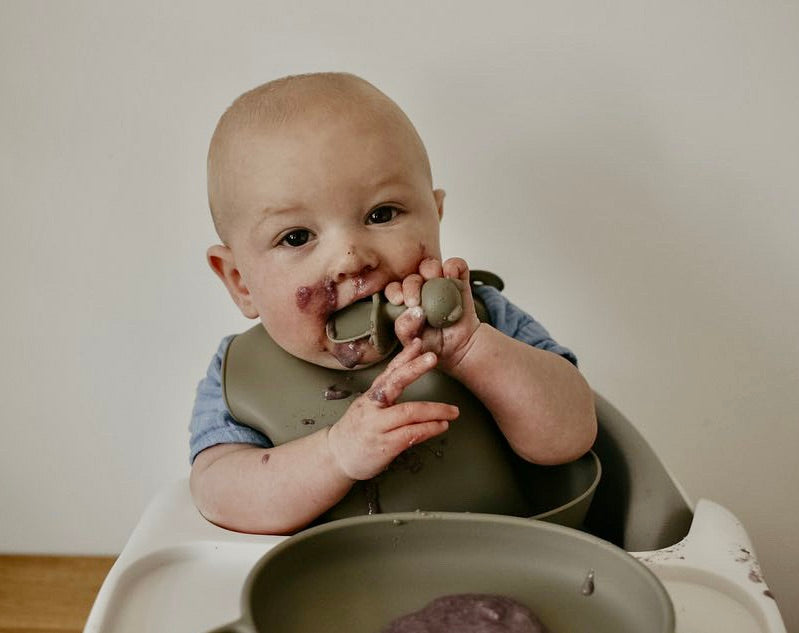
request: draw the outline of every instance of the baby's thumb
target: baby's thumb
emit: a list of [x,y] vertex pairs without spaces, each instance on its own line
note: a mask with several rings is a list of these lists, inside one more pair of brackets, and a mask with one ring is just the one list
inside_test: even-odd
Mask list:
[[415,338],[420,337],[423,330],[426,324],[426,318],[423,310],[419,305],[408,309],[397,318],[394,324],[395,333],[403,346],[409,345]]

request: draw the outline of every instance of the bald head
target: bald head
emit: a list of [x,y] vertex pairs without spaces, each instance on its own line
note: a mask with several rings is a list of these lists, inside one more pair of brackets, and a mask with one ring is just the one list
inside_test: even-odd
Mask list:
[[284,77],[259,86],[239,96],[220,118],[211,140],[207,165],[209,207],[217,233],[224,244],[229,244],[231,225],[237,211],[235,184],[231,167],[240,164],[245,158],[247,142],[254,137],[302,120],[322,116],[356,116],[363,121],[372,121],[394,129],[399,134],[405,135],[416,147],[418,158],[431,181],[428,156],[419,135],[406,115],[391,99],[368,82],[354,75],[343,73],[316,73]]

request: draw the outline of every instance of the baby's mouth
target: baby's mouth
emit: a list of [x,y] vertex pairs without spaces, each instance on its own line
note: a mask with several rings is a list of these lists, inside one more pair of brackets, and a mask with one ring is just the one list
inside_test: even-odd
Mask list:
[[369,335],[369,321],[374,295],[361,299],[331,314],[326,324],[326,332],[329,339],[337,343],[349,342]]
[[[383,293],[379,292],[357,301],[333,313],[326,323],[326,333],[329,340],[339,346],[345,344],[351,347],[358,341],[360,349],[367,340],[381,354],[386,354],[393,348],[397,341],[394,329],[394,320],[408,308],[404,305],[394,305],[387,301]],[[436,278],[424,282],[421,291],[421,310],[429,326],[436,328],[446,328],[457,322],[463,314],[463,308],[460,292],[460,282],[452,279]]]

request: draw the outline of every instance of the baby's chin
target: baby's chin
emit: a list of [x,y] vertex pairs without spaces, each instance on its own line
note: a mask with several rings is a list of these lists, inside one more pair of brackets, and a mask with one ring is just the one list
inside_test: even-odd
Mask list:
[[317,348],[311,349],[298,349],[289,345],[280,345],[288,353],[307,362],[327,368],[339,370],[358,370],[371,366],[384,360],[393,352],[393,348],[387,352],[380,353],[372,343],[366,338],[344,343],[334,343],[330,341],[326,341],[322,349]]
[[274,335],[267,330],[275,343],[290,355],[310,363],[331,369],[342,370],[354,370],[366,368],[382,361],[394,351],[396,344],[386,351],[380,352],[367,336],[353,341],[337,343],[329,340],[324,332],[318,338],[315,344],[306,339],[286,338]]
[[329,343],[325,366],[337,369],[354,370],[371,366],[385,359],[391,351],[380,353],[367,337],[353,341],[344,343]]

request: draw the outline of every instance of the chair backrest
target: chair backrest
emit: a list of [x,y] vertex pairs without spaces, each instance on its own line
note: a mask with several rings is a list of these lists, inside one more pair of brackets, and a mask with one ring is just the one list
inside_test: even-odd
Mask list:
[[691,505],[654,451],[629,420],[600,395],[595,393],[595,403],[599,427],[597,439],[593,448],[602,462],[602,477],[585,520],[585,530],[630,551],[647,551],[665,548],[682,539],[688,532],[693,516]]

